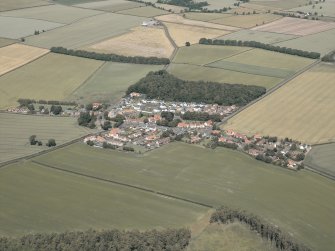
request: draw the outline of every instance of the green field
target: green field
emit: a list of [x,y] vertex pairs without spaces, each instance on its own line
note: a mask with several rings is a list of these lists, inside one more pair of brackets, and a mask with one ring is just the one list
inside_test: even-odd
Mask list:
[[133,8],[125,10],[123,10],[117,13],[128,15],[138,16],[143,17],[152,17],[162,15],[170,13],[164,10],[158,9],[151,6],[144,6],[146,7]]
[[145,76],[148,72],[152,71],[156,71],[162,69],[162,66],[147,65],[133,64],[129,64],[108,62],[86,81],[84,85],[83,85],[75,91],[71,97],[81,102],[85,101],[87,102],[91,102],[99,100],[112,101],[116,101],[123,96],[124,96],[126,91],[129,86],[137,82],[141,78]]
[[[38,152],[47,149],[45,145],[50,138],[54,138],[57,144],[61,144],[72,140],[93,132],[83,127],[79,127],[75,118],[63,117],[38,116],[14,114],[0,113],[0,135],[1,139],[0,146],[0,162],[6,161]],[[28,139],[32,135],[37,135],[37,138],[43,142],[44,146],[31,146]]]
[[74,5],[77,7],[100,10],[114,12],[120,11],[128,9],[135,8],[142,6],[146,6],[145,5],[141,3],[123,0],[106,0],[102,1],[91,1],[87,3],[85,3]]
[[209,5],[210,6],[206,6],[206,8],[210,10],[221,9],[225,7],[229,7],[234,8],[234,3],[236,3],[236,1],[232,0],[207,0],[207,1]]
[[307,165],[322,172],[335,176],[335,165],[334,167],[335,159],[335,143],[331,144],[328,144],[316,146],[314,146],[307,156],[304,162]]
[[10,39],[4,38],[0,38],[0,47],[4,47],[11,44],[15,43],[17,41]]
[[194,20],[203,21],[208,21],[225,17],[232,16],[232,14],[220,13],[204,13],[192,12],[189,12],[185,13],[185,18]]
[[81,58],[49,53],[41,58],[23,66],[16,70],[6,74],[0,77],[0,108],[2,109],[17,105],[17,98],[29,98],[49,100],[64,100],[88,78],[97,69],[104,63],[104,62]]
[[103,0],[53,0],[57,3],[63,4],[65,5],[69,5],[80,4],[92,2],[99,2]]
[[294,8],[309,3],[309,1],[307,0],[282,0],[278,1],[270,0],[255,0],[257,1],[251,0],[253,1],[249,1],[253,4],[261,5],[272,8],[289,9]]
[[313,5],[303,6],[296,8],[291,9],[290,11],[297,11],[310,12],[312,13],[317,12],[319,16],[324,15],[322,16],[335,17],[335,1],[328,1],[322,2],[322,1],[317,4],[316,4],[314,8],[313,9]]
[[25,43],[45,48],[50,48],[53,46],[62,46],[68,48],[77,48],[93,44],[102,40],[128,32],[131,28],[140,25],[145,18],[111,13],[108,13],[86,18],[80,21],[39,35],[27,38]]
[[[222,148],[214,150],[202,148],[198,146],[176,143],[164,147],[140,156],[109,150],[96,149],[80,143],[61,149],[34,159],[39,162],[69,170],[147,188],[215,206],[225,205],[235,208],[243,208],[282,228],[292,234],[294,238],[309,245],[315,250],[330,251],[335,244],[335,218],[334,214],[335,206],[335,187],[333,181],[307,171],[294,172],[257,161],[244,154]],[[15,207],[19,212],[24,209]],[[121,215],[114,215],[118,219]],[[12,228],[16,229],[14,223]],[[45,215],[49,214],[45,210]],[[44,222],[47,226],[49,222]]]
[[50,4],[48,1],[44,0],[14,0],[16,1],[10,0],[1,0],[0,3],[0,11],[12,10],[13,9],[27,8],[37,6],[45,5],[49,5]]

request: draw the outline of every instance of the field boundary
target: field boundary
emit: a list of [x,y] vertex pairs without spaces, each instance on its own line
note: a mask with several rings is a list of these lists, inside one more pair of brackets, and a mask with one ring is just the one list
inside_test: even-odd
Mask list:
[[305,169],[311,172],[315,173],[324,177],[332,180],[335,181],[335,176],[326,172],[320,170],[316,168],[309,165],[304,164],[304,169]]
[[23,8],[19,8],[7,10],[1,10],[0,13],[5,12],[19,10],[29,9],[39,7],[46,6],[55,5],[55,3],[51,3],[50,1],[46,1],[46,3],[44,4],[39,5],[35,6],[30,6],[30,7],[28,6]]
[[[162,21],[161,24],[162,25],[166,36],[174,48],[174,50],[172,54],[170,55],[169,60],[170,58],[170,63],[172,62],[176,55],[178,51],[178,47],[179,48],[171,36],[167,27]],[[165,65],[163,69],[166,70],[170,64],[166,65]],[[155,18],[152,19],[156,20]]]

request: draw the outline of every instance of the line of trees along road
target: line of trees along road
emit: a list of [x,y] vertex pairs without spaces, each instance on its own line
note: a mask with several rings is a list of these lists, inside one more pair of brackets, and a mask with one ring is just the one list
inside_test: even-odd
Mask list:
[[69,49],[62,47],[52,47],[50,50],[51,52],[61,54],[80,57],[92,59],[96,60],[107,61],[117,62],[124,63],[141,64],[162,65],[166,65],[170,63],[170,60],[167,58],[149,57],[133,56],[125,56],[113,54],[107,54],[103,53],[91,52],[83,50],[75,50]]

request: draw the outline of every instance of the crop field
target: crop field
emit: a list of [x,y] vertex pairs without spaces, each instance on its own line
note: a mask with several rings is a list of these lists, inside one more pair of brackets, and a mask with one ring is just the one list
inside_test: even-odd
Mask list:
[[22,98],[29,98],[49,100],[64,100],[92,74],[104,62],[81,58],[62,55],[49,53],[49,54],[16,70],[4,75],[0,77],[0,108],[6,108],[17,105],[17,99]]
[[89,3],[83,3],[75,5],[75,7],[79,7],[83,8],[100,10],[112,12],[115,12],[138,7],[145,6],[145,4],[130,1],[122,0],[106,0],[102,1],[85,1]]
[[[0,16],[0,24],[1,22],[0,31],[0,37],[15,39],[19,39],[20,38],[34,35],[34,32],[37,30],[41,32],[44,30],[48,30],[63,26],[63,24],[52,22],[40,20],[24,18],[8,17]],[[10,29],[7,27],[11,27]]]
[[229,33],[229,31],[222,30],[218,29],[213,29],[195,26],[179,24],[175,23],[170,23],[166,22],[165,25],[167,26],[169,33],[170,34],[172,38],[179,47],[184,46],[186,42],[190,42],[191,44],[195,44],[199,42],[200,38],[206,37],[207,38],[215,38]]
[[91,16],[96,15],[103,12],[98,11],[94,10],[87,10],[68,6],[56,5],[49,5],[47,6],[42,6],[33,8],[29,8],[3,12],[0,13],[1,16],[6,16],[20,18],[25,18],[42,20],[59,23],[66,24],[76,21],[83,18]]
[[183,11],[187,8],[181,6],[171,5],[167,4],[155,3],[155,7],[156,6],[160,8],[164,8],[162,9],[169,11],[171,10],[172,13],[178,13],[185,12]]
[[251,2],[252,4],[261,5],[272,8],[285,9],[289,9],[297,7],[303,5],[307,4],[310,1],[304,0],[260,0],[256,1],[252,0]]
[[259,133],[263,135],[275,135],[282,138],[289,137],[310,144],[330,142],[335,141],[335,121],[328,118],[335,117],[334,103],[335,99],[334,80],[335,76],[334,65],[320,64],[292,80],[278,90],[240,113],[227,122],[224,128],[230,128],[247,133]]
[[35,232],[62,232],[70,230],[107,229],[138,229],[142,230],[156,228],[172,228],[178,226],[186,226],[190,224],[207,211],[207,208],[153,194],[92,179],[52,170],[30,162],[21,162],[21,163],[4,167],[0,171],[0,205],[1,213],[0,220],[1,226],[0,235],[18,236]]
[[[257,161],[242,153],[222,148],[214,150],[202,148],[197,146],[179,143],[173,143],[144,155],[129,154],[115,151],[92,148],[82,143],[78,143],[63,149],[35,158],[37,162],[80,173],[150,189],[215,206],[225,205],[235,208],[244,208],[289,232],[298,240],[307,244],[314,250],[331,251],[335,243],[335,217],[333,213],[335,209],[335,187],[332,181],[307,171],[294,172]],[[16,205],[15,210],[20,216],[26,209]],[[17,219],[16,215],[12,215],[8,220]],[[120,219],[119,215],[115,214],[115,218],[109,220]],[[118,201],[114,200],[115,205],[119,205]],[[125,210],[132,207],[124,206]],[[121,217],[124,222],[128,219]],[[113,206],[108,209],[114,211]],[[35,195],[36,201],[40,198]],[[139,196],[137,201],[142,201]],[[42,215],[47,214],[47,209]],[[104,213],[99,213],[102,218]],[[16,228],[13,223],[11,228]],[[49,221],[44,221],[45,225]]]
[[237,3],[233,0],[209,0],[207,1],[209,5],[209,6],[204,7],[210,10],[221,9],[225,7],[229,7],[234,8],[234,3]]
[[335,22],[327,22],[312,20],[310,20],[295,18],[286,17],[279,20],[260,26],[253,28],[253,30],[273,32],[280,33],[295,35],[301,35],[303,36],[317,33],[328,30],[335,29]]
[[114,53],[119,55],[132,56],[157,57],[162,57],[169,58],[173,52],[174,48],[170,41],[166,36],[164,29],[160,28],[150,27],[135,27],[130,32],[120,36],[100,42],[89,47],[89,50],[95,50],[104,52],[109,53]]
[[[26,43],[32,45],[45,48],[50,48],[53,46],[62,46],[68,48],[77,48],[96,43],[105,39],[120,35],[127,32],[132,28],[141,24],[146,19],[138,17],[110,13],[89,17],[82,20],[60,28],[32,37],[26,38]],[[117,23],[119,25],[112,25]]]
[[70,99],[76,99],[80,101],[95,102],[99,100],[116,101],[122,97],[129,86],[137,82],[140,78],[145,77],[148,72],[152,71],[156,71],[162,69],[162,66],[131,64],[107,62],[102,67],[71,95]]
[[0,38],[0,47],[3,47],[14,43],[17,41],[10,39],[4,38]]
[[192,12],[189,12],[185,13],[185,18],[193,20],[204,21],[206,22],[207,21],[218,19],[220,18],[232,16],[232,14],[220,13],[206,13]]
[[42,56],[49,52],[48,50],[34,47],[20,44],[14,44],[4,47],[0,48],[0,76],[23,65],[32,61]]
[[335,159],[335,154],[334,156],[335,148],[335,143],[331,143],[333,144],[327,144],[323,145],[313,146],[312,150],[309,152],[304,161],[305,164],[318,170],[325,173],[335,176],[335,165],[334,167]]
[[48,5],[51,4],[47,1],[43,0],[14,0],[16,1],[10,0],[1,0],[0,3],[0,11],[12,10],[13,9],[27,8],[37,6],[46,5]]
[[317,12],[319,16],[322,16],[335,17],[335,1],[327,1],[323,2],[318,2],[314,9],[312,5],[303,6],[291,9],[290,11],[297,11],[310,12],[312,13]]
[[[53,138],[55,139],[57,144],[61,144],[72,140],[93,132],[84,127],[79,127],[75,118],[65,117],[57,117],[39,116],[15,114],[0,113],[0,133],[2,140],[0,143],[0,162],[8,161],[13,159],[42,151],[48,149],[45,145],[48,139]],[[29,143],[29,137],[32,135],[36,135],[38,140],[42,140],[43,146],[31,146]]]
[[235,15],[212,20],[209,22],[220,24],[238,27],[243,28],[249,28],[257,26],[274,21],[275,20],[281,19],[282,17],[277,15],[271,14],[253,14],[251,15]]
[[168,13],[167,11],[155,8],[151,6],[144,6],[146,7],[133,8],[125,10],[120,11],[117,13],[128,15],[138,16],[145,17],[154,17],[159,15],[163,15]]
[[280,78],[250,74],[228,70],[216,68],[195,65],[185,64],[174,64],[174,63],[169,66],[168,71],[172,74],[184,80],[197,81],[201,80],[206,81],[212,81],[222,83],[226,83],[252,85],[262,86],[269,89],[277,84],[283,80]]
[[293,39],[299,37],[294,35],[280,34],[271,32],[267,32],[250,30],[244,29],[246,30],[242,30],[231,33],[217,39],[222,39],[226,40],[226,39],[246,41],[255,41],[268,44],[271,44],[280,42]]

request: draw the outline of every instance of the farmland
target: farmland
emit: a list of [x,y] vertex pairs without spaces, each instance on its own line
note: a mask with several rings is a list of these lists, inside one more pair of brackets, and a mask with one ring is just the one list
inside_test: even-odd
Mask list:
[[49,52],[48,50],[33,47],[19,44],[13,44],[5,47],[0,48],[0,76],[25,64],[36,59]]
[[117,13],[128,15],[138,16],[145,17],[152,17],[160,15],[163,15],[168,13],[167,11],[158,9],[150,6],[144,6],[146,7],[133,8],[125,10],[120,11]]
[[290,11],[297,11],[310,12],[312,13],[317,12],[319,16],[335,17],[335,2],[333,1],[326,1],[324,2],[319,2],[313,9],[313,5],[303,6],[291,9]]
[[103,62],[92,60],[56,54],[49,54],[41,58],[14,71],[0,77],[0,99],[1,101],[0,108],[8,108],[6,107],[17,105],[16,101],[19,98],[30,98],[50,100],[64,100],[89,77]]
[[31,154],[47,149],[46,146],[30,146],[28,138],[32,135],[37,135],[37,139],[42,141],[44,145],[48,139],[53,138],[55,139],[57,144],[61,144],[83,136],[89,133],[89,130],[78,126],[76,119],[67,117],[55,117],[37,116],[13,114],[0,113],[0,133],[2,141],[0,143],[0,162],[6,161]]
[[130,9],[138,7],[145,6],[145,5],[141,3],[128,1],[124,0],[106,0],[104,1],[85,1],[89,3],[80,3],[75,5],[75,7],[76,7],[99,10],[113,12],[115,12]]
[[275,135],[283,138],[287,137],[296,139],[309,144],[329,142],[335,140],[335,121],[328,119],[335,116],[334,109],[334,88],[333,81],[335,74],[333,66],[325,64],[320,64],[292,80],[287,84],[255,104],[240,113],[229,121],[224,128],[231,128],[248,133],[259,133],[263,135]]
[[15,9],[25,8],[44,5],[49,5],[50,3],[44,0],[14,0],[16,1],[10,0],[2,0],[0,3],[0,11],[10,10]]
[[254,1],[252,0],[251,3],[254,4],[258,5],[262,5],[269,8],[288,9],[294,8],[300,6],[300,5],[304,5],[308,3],[308,1],[304,0],[282,0],[278,1],[268,0],[258,0]]
[[187,12],[189,13],[185,13],[185,18],[194,20],[203,21],[208,21],[221,18],[226,17],[232,16],[232,14],[213,13],[205,13],[191,12]]
[[2,47],[15,43],[16,41],[11,39],[1,38],[0,39],[0,47]]
[[135,27],[130,32],[120,36],[100,42],[89,47],[89,49],[100,51],[107,53],[114,53],[119,55],[132,56],[157,57],[162,57],[169,58],[174,50],[174,47],[166,36],[164,30],[160,28],[150,27]]

